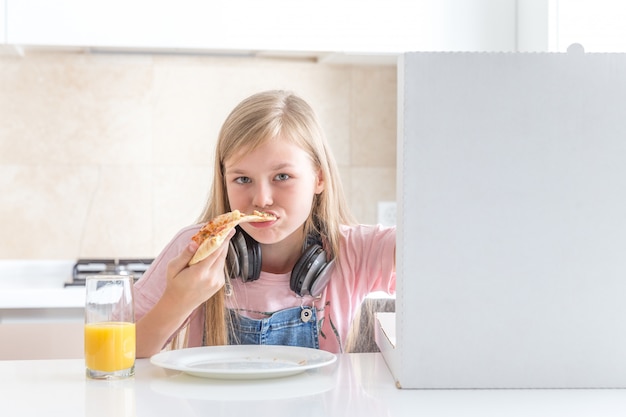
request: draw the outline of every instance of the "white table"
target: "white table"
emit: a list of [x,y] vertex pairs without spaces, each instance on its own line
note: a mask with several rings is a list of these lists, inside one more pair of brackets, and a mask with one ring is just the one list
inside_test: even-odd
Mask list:
[[250,381],[228,381],[199,378],[153,366],[147,359],[137,360],[136,375],[132,378],[120,381],[94,381],[85,378],[83,360],[0,361],[0,408],[2,415],[21,416],[141,416],[149,417],[160,416],[175,417],[198,416],[267,416],[272,417],[291,416],[360,416],[429,416],[478,416],[482,417],[525,416],[533,417],[562,416],[566,417],[587,416],[626,416],[626,390],[401,390],[396,388],[392,377],[381,355],[377,353],[339,355],[337,363],[327,367],[284,378]]

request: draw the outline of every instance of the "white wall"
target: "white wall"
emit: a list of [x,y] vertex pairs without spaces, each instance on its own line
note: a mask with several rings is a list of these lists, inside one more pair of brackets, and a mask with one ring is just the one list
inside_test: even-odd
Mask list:
[[626,27],[624,23],[626,16],[626,3],[618,0],[553,0],[557,5],[554,18],[552,24],[554,28],[555,36],[553,50],[561,52],[566,51],[569,45],[576,43],[582,44],[587,52],[626,52]]
[[0,45],[5,43],[6,41],[6,17],[5,12],[6,0],[0,0]]

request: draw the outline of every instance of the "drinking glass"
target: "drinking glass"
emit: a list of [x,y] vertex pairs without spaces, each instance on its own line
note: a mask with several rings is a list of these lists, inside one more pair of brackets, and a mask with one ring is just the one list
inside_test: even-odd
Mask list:
[[135,363],[136,339],[133,300],[133,277],[126,275],[97,275],[86,277],[85,332],[84,338],[86,373],[87,377],[95,379],[117,379],[129,377],[134,375]]

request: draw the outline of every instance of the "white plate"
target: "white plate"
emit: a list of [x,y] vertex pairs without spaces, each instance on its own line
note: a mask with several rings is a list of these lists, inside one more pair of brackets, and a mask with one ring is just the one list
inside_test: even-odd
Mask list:
[[226,346],[198,347],[162,352],[151,357],[150,361],[155,365],[168,369],[181,371],[194,376],[209,378],[230,379],[256,379],[282,377],[297,374],[309,369],[317,368],[329,365],[336,361],[336,355],[322,350],[300,347],[265,345],[228,345]]

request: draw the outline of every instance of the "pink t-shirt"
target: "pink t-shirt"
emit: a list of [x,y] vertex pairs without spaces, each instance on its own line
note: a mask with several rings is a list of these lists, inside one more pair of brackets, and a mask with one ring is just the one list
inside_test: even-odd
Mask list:
[[[318,312],[318,319],[321,323],[319,340],[321,349],[336,353],[342,352],[353,319],[364,298],[371,292],[383,291],[391,294],[395,293],[395,229],[378,226],[356,225],[358,226],[342,226],[339,259],[334,265],[328,285],[319,299],[308,296],[299,297],[289,288],[290,274],[273,274],[262,272],[258,280],[245,283],[238,279],[232,280],[233,296],[227,297],[226,304],[229,308],[236,308],[240,314],[253,318],[262,318],[274,312],[284,309],[303,305],[315,306]],[[168,261],[181,252],[201,226],[195,225],[181,230],[164,249],[154,261],[149,269],[135,285],[135,311],[137,320],[149,311],[162,295],[166,285],[166,270]],[[189,325],[189,347],[202,346],[203,314],[194,314]]]

